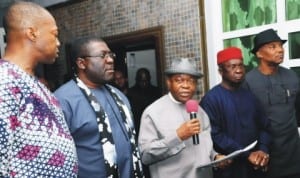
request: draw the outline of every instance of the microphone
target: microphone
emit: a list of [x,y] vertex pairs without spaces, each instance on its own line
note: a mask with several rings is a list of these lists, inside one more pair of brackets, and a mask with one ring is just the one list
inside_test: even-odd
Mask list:
[[[190,112],[190,118],[191,120],[195,118],[197,118],[197,114],[199,105],[198,106],[198,101],[194,100],[188,100],[186,103],[186,110],[189,114]],[[199,144],[199,138],[198,134],[194,134],[196,135],[193,135],[193,144],[195,145]]]

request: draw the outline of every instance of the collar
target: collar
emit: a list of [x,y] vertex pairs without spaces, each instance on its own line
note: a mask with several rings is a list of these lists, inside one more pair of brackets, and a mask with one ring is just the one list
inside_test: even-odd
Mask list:
[[176,100],[171,93],[170,91],[168,94],[170,98],[174,103],[178,104],[182,104],[182,103]]

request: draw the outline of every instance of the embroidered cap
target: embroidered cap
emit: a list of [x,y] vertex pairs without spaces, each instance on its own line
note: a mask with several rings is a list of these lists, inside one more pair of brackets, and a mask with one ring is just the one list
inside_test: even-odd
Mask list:
[[241,48],[234,47],[230,47],[228,48],[227,48],[218,52],[217,55],[217,63],[218,65],[229,60],[234,59],[240,59],[242,60],[243,58],[242,53],[240,49]]

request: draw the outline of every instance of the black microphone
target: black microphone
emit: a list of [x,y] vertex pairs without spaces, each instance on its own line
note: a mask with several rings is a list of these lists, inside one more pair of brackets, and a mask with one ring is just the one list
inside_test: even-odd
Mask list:
[[[190,118],[191,120],[197,118],[198,106],[198,101],[194,100],[188,100],[186,103],[186,110],[189,114],[190,112]],[[195,145],[199,144],[199,136],[200,135],[196,134],[194,135],[193,136],[193,144]]]

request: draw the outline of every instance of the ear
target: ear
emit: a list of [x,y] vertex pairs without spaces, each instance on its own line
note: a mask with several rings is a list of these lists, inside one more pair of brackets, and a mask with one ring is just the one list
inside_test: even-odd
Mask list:
[[259,59],[261,59],[263,56],[260,50],[259,49],[256,53],[256,57]]
[[28,28],[27,27],[25,32],[28,39],[34,42],[36,41],[38,36],[38,32],[37,28],[31,27]]
[[76,64],[78,68],[79,69],[84,70],[86,67],[86,60],[85,60],[81,58],[77,58],[76,63]]
[[223,70],[222,66],[219,66],[218,71],[221,76],[222,76],[223,72]]
[[170,77],[166,77],[166,82],[168,91],[170,88],[171,83],[170,79],[171,81]]

